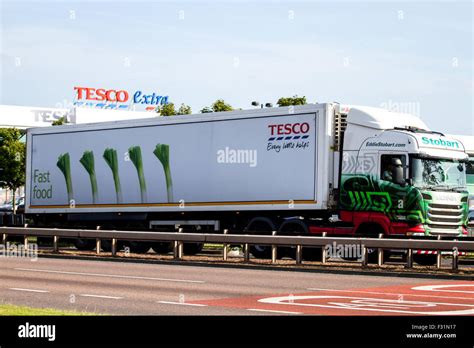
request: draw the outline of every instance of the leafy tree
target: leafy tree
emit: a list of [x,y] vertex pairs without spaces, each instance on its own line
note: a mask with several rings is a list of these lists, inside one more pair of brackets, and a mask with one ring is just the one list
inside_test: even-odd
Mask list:
[[301,97],[299,97],[296,95],[292,96],[294,97],[281,97],[277,102],[278,106],[282,107],[283,106],[299,105],[303,105],[307,104],[306,98],[305,96]]
[[158,110],[161,116],[165,116],[182,115],[191,114],[192,112],[191,107],[183,103],[181,105],[177,111],[174,104],[175,103],[169,103],[160,107]]
[[183,102],[177,112],[177,115],[184,115],[191,114],[192,112],[191,107],[189,105],[185,105]]
[[214,112],[221,112],[228,111],[232,111],[233,109],[231,105],[226,103],[225,102],[223,99],[218,99],[213,103],[211,107]]
[[222,99],[218,99],[209,107],[205,107],[199,112],[204,113],[219,112],[230,111],[234,110],[230,104],[224,103],[226,102]]
[[169,103],[164,105],[159,108],[159,112],[161,116],[172,116],[177,114],[176,110],[175,109],[174,103]]
[[63,116],[52,123],[52,126],[56,126],[63,125],[68,123],[67,119]]
[[25,163],[26,147],[25,143],[20,140],[23,135],[17,128],[4,128],[0,130],[0,187],[12,190],[13,192],[13,213],[16,214],[16,200],[15,193],[17,189],[25,184]]

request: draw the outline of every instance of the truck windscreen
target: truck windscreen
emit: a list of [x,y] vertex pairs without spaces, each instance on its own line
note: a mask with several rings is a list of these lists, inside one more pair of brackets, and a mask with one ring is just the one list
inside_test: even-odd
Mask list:
[[416,158],[412,158],[411,163],[411,176],[413,181],[413,185],[420,188],[433,189],[466,190],[466,164],[456,160],[442,159]]

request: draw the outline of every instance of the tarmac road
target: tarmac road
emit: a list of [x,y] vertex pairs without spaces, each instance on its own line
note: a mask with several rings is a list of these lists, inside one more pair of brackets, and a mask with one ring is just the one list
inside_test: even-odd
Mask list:
[[39,258],[35,261],[24,258],[1,258],[0,263],[0,302],[12,304],[92,312],[100,314],[125,315],[296,315],[300,314],[333,315],[474,315],[474,283],[466,281],[452,281],[414,278],[335,274],[270,270],[264,270],[180,265],[118,262],[87,260]]

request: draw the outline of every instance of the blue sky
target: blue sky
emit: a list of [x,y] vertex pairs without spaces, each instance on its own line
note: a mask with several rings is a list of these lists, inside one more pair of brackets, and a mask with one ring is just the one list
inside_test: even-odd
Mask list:
[[275,103],[280,96],[305,95],[310,102],[338,101],[342,103],[374,106],[389,105],[417,113],[433,129],[456,134],[474,134],[473,81],[473,7],[472,1],[421,1],[417,2],[359,1],[180,1],[113,1],[91,2],[1,0],[1,77],[0,104],[43,106],[67,106],[74,98],[73,86],[134,90],[167,95],[176,104],[183,102],[190,105],[195,113],[220,97],[236,107],[248,109],[252,100]]

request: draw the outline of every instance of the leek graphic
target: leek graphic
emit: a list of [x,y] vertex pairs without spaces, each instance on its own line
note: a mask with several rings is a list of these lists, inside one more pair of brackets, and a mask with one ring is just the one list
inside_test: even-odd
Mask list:
[[173,195],[172,180],[170,168],[169,153],[169,145],[165,144],[158,144],[155,149],[154,152],[155,156],[158,158],[162,165],[164,170],[166,181],[168,202],[172,202],[173,200]]
[[147,199],[146,198],[146,183],[144,175],[143,166],[142,155],[140,146],[134,146],[129,148],[129,151],[128,149],[130,159],[136,167],[139,180],[140,189],[141,193],[141,199],[142,203],[146,203]]
[[115,186],[116,196],[116,200],[118,204],[122,203],[122,196],[120,179],[119,174],[118,161],[117,156],[117,152],[115,149],[107,148],[104,152],[103,157],[111,169],[112,171]]
[[95,171],[94,155],[92,151],[85,151],[83,155],[80,160],[80,162],[84,167],[89,174],[91,184],[92,194],[92,199],[94,205],[97,201],[98,194],[97,181]]
[[66,154],[63,154],[58,157],[57,166],[61,171],[63,174],[65,178],[68,197],[68,201],[70,204],[73,199],[73,191],[71,175],[70,161],[70,157],[69,153],[64,153]]

